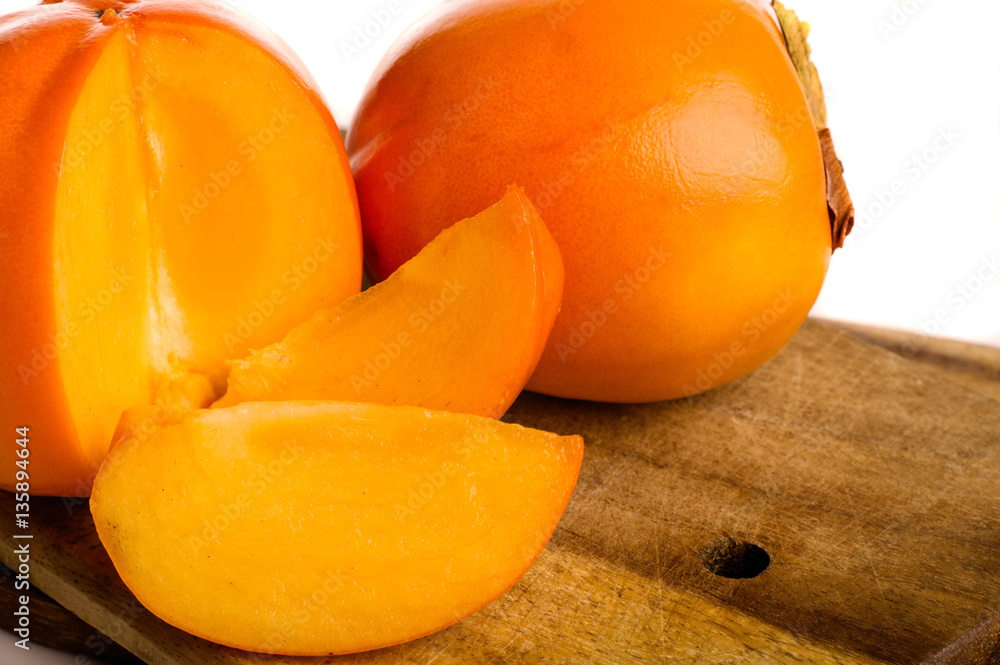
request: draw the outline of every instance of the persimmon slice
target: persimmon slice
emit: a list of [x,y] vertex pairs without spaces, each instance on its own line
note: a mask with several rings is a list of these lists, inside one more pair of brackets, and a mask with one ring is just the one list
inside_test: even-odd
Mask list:
[[98,533],[122,579],[146,608],[168,623],[209,640],[247,650],[295,655],[350,653],[400,643],[442,629],[492,602],[524,574],[547,543],[572,493],[582,460],[583,442],[579,436],[564,437],[476,416],[380,405],[319,402],[257,402],[224,409],[203,410],[142,440],[133,438],[114,447],[98,474],[90,504]]
[[247,359],[232,362],[227,394],[217,405],[226,407],[240,402],[312,399],[341,400],[417,406],[494,417],[502,415],[520,392],[535,368],[559,309],[563,283],[563,268],[560,253],[542,220],[520,188],[510,187],[501,201],[475,217],[461,221],[445,231],[385,281],[331,309],[319,312],[287,334],[283,340],[251,354]]

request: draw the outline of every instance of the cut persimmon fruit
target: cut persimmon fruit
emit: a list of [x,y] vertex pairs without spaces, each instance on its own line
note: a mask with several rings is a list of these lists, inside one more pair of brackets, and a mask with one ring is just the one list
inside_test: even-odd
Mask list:
[[476,216],[453,224],[385,281],[294,328],[283,340],[231,363],[227,394],[216,406],[230,406],[241,402],[315,399],[353,401],[416,406],[493,417],[501,416],[524,387],[540,358],[560,306],[564,274],[560,252],[541,219],[521,189],[511,185],[501,201]]
[[[0,246],[5,250],[0,275],[6,293],[0,301],[0,422],[4,431],[30,427],[31,494],[86,495],[122,410],[152,403],[161,383],[194,373],[209,379],[216,399],[225,386],[226,361],[280,339],[293,326],[361,290],[361,237],[355,190],[339,130],[303,65],[275,35],[221,3],[68,0],[0,16]],[[14,443],[0,445],[0,488],[15,488]]]
[[135,439],[115,445],[98,474],[90,504],[98,533],[122,579],[146,608],[171,625],[215,642],[252,651],[298,655],[350,653],[392,645],[437,631],[481,609],[511,587],[529,568],[552,535],[575,485],[584,453],[580,436],[563,437],[482,417],[384,405],[319,402],[261,402],[199,412],[142,440]]

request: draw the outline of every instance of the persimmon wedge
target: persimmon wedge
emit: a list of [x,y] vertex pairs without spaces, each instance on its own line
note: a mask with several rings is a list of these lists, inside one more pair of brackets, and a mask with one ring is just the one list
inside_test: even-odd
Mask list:
[[132,439],[113,447],[96,480],[90,504],[98,533],[122,579],[146,608],[171,625],[218,643],[258,652],[305,655],[350,653],[392,645],[437,631],[481,609],[513,585],[533,563],[553,532],[575,486],[584,450],[580,436],[564,437],[480,417],[407,407],[324,402],[257,402],[224,409],[203,410],[142,440]]
[[454,224],[383,282],[329,310],[321,311],[289,332],[284,339],[231,364],[227,393],[217,406],[230,406],[241,402],[313,399],[340,400],[416,406],[493,417],[502,416],[529,379],[542,353],[560,306],[564,274],[560,252],[534,207],[520,188],[511,186],[499,202],[478,215]]

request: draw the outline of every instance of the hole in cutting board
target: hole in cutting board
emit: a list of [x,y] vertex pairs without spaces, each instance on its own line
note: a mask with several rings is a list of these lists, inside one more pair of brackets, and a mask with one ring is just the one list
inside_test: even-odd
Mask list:
[[754,544],[727,536],[706,546],[699,551],[699,560],[706,569],[715,575],[731,579],[745,579],[755,577],[764,571],[770,565],[770,557],[764,549]]

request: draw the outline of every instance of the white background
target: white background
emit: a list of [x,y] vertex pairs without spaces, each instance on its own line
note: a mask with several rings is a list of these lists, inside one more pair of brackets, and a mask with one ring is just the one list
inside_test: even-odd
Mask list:
[[[858,227],[843,250],[837,252],[814,315],[917,331],[938,315],[948,321],[936,330],[939,335],[1000,346],[1000,277],[985,265],[1000,258],[1000,45],[995,33],[1000,21],[1000,4],[990,0],[788,0],[788,4],[813,26],[811,41],[828,96],[829,120],[859,216]],[[391,0],[234,0],[230,3],[258,17],[291,44],[315,75],[340,125],[348,125],[364,84],[382,54],[401,31],[441,0],[395,0],[387,26],[368,25],[371,35],[357,54],[344,52],[378,10],[388,10]],[[7,663],[71,663],[73,658],[32,651],[30,659],[0,636],[0,661]],[[0,0],[0,12],[35,3]],[[941,135],[952,135],[950,146],[934,140]]]
[[[921,330],[942,310],[947,322],[936,330],[938,335],[1000,346],[1000,274],[984,269],[991,280],[979,282],[983,261],[1000,260],[1000,44],[995,31],[1000,22],[1000,4],[989,0],[786,0],[812,26],[811,45],[826,88],[830,124],[859,216],[857,229],[843,250],[836,252],[814,315],[908,330]],[[396,0],[400,10],[384,28],[372,22],[371,11],[387,10],[391,0],[285,0],[279,12],[271,0],[234,0],[241,8],[260,18],[292,44],[318,79],[339,123],[348,125],[365,82],[381,56],[400,32],[441,0]],[[375,34],[358,55],[343,52],[366,26]],[[941,132],[958,137],[943,151],[934,147]]]

